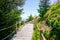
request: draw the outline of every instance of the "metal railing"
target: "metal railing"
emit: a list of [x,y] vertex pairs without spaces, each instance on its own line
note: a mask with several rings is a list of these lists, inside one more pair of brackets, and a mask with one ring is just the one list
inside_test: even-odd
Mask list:
[[39,29],[40,34],[40,36],[44,39],[42,40],[46,40],[46,39],[43,34],[42,30],[40,30],[41,29],[37,26],[38,31]]
[[13,32],[1,40],[5,40],[6,39],[16,32],[17,31],[13,31]]
[[[16,25],[16,30],[15,30],[10,34],[5,37],[6,38],[4,38],[0,40],[4,40],[11,36],[13,35],[11,34],[14,34],[17,30],[17,24],[20,24],[16,22],[17,23],[9,27],[1,29],[0,32],[5,30],[11,28]],[[11,21],[10,19],[9,21]]]
[[[13,24],[12,26],[5,28],[1,29],[0,31],[1,31],[5,30],[14,26]],[[16,25],[16,24],[15,23],[15,25]]]

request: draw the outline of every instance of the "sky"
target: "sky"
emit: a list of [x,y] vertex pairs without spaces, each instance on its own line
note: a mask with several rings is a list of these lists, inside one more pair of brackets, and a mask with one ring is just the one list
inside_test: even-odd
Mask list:
[[[23,20],[27,19],[30,14],[32,14],[34,16],[38,16],[39,14],[37,10],[39,8],[38,4],[39,6],[39,0],[26,0],[25,5],[24,3],[23,10],[24,14],[21,15],[21,16]],[[50,0],[51,4],[51,5],[56,3],[56,0]]]

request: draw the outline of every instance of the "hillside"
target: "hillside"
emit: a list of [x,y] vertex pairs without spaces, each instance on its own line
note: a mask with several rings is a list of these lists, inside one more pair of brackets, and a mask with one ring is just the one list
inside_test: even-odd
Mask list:
[[[37,17],[34,22],[35,22],[34,30],[35,32],[34,32],[33,40],[35,39],[39,40],[40,38],[41,40],[44,39],[42,36],[42,35],[40,35],[40,34],[43,34],[46,39],[46,40],[59,40],[60,39],[60,3],[57,3],[57,4],[52,5],[49,10],[46,13],[44,16],[45,19],[43,21],[39,21],[39,18]],[[43,33],[40,32],[42,29]],[[37,36],[37,37],[34,37],[34,36]],[[38,29],[40,29],[40,31]],[[38,18],[38,19],[37,19]],[[38,28],[37,27],[38,27]],[[39,33],[40,33],[40,34]]]
[[52,39],[53,40],[59,40],[60,38],[60,2],[56,4],[51,6],[51,7],[44,16],[46,20],[46,23],[53,28],[52,29],[50,32],[50,36]]
[[[60,22],[60,3],[58,4],[56,4],[51,7],[47,12],[45,15],[46,21],[48,24],[54,27],[55,26],[58,26],[59,28],[60,24],[59,26]],[[57,25],[55,25],[55,24],[56,24]]]

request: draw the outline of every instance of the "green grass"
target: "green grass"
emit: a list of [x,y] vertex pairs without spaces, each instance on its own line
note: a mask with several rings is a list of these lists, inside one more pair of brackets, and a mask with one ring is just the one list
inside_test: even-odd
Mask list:
[[25,25],[20,25],[22,26],[19,26],[18,30],[21,30],[24,26]]

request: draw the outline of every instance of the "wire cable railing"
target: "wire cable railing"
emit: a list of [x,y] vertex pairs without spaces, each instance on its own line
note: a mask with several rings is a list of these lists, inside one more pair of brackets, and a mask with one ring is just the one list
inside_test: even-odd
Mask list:
[[[16,26],[16,30],[15,30],[10,34],[6,36],[6,37],[1,40],[3,40],[7,39],[7,38],[17,31],[17,26]],[[18,24],[20,23],[17,23],[9,27],[1,29],[0,32],[5,30],[11,28],[16,25]]]
[[5,40],[6,39],[16,32],[17,31],[13,31],[13,32],[1,40]]
[[[0,31],[1,31],[5,30],[14,26],[13,24],[12,26],[5,28],[1,29]],[[15,25],[16,25],[16,24],[15,23]]]

